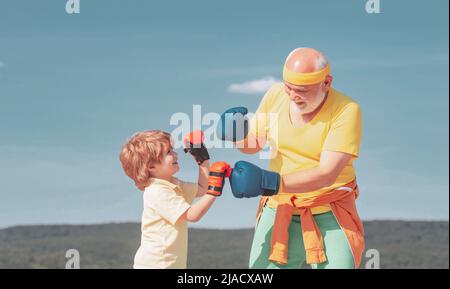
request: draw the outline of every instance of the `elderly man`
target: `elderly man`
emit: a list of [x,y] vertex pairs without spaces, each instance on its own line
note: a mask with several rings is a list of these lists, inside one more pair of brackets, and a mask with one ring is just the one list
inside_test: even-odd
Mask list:
[[265,95],[251,121],[241,117],[248,112],[242,107],[229,109],[222,115],[221,130],[221,139],[234,141],[241,152],[249,154],[257,153],[269,142],[274,153],[269,165],[269,170],[264,170],[244,161],[237,162],[229,179],[235,197],[252,197],[262,195],[250,257],[249,268],[300,268],[305,261],[314,268],[355,268],[359,266],[364,248],[363,227],[356,210],[355,200],[358,195],[353,162],[358,156],[362,133],[361,112],[358,104],[354,100],[331,87],[333,78],[330,74],[330,66],[325,56],[319,51],[309,48],[297,48],[290,53],[285,62],[283,73],[283,83],[274,84]]

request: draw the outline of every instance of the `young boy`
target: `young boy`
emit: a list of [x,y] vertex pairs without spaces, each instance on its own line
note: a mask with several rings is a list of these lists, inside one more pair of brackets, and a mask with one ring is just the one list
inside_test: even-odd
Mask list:
[[[185,150],[193,155],[199,166],[198,184],[181,181],[173,176],[180,169],[177,159],[177,153],[173,151],[170,134],[162,131],[154,130],[137,133],[123,145],[120,158],[124,171],[135,183],[138,188],[143,191],[143,206],[141,244],[135,256],[134,263],[134,268],[139,269],[162,268],[172,268],[181,269],[186,268],[187,259],[188,237],[187,221],[196,223],[206,213],[222,190],[224,177],[230,173],[230,167],[224,163],[214,163],[211,167],[211,174],[209,178],[209,155],[202,142],[203,136],[201,132],[193,133],[187,136],[185,145],[189,146]],[[194,197],[201,197],[196,203],[192,204]]]

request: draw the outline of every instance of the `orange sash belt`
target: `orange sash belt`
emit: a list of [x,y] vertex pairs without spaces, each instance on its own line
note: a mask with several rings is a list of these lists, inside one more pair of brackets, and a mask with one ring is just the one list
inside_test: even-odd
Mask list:
[[[301,227],[306,253],[306,262],[309,264],[317,264],[325,262],[327,260],[324,248],[323,238],[311,212],[311,208],[322,205],[329,204],[336,219],[348,239],[354,259],[355,268],[359,267],[365,246],[363,225],[358,215],[356,208],[355,199],[359,196],[359,191],[355,179],[353,181],[341,187],[317,196],[306,199],[297,199],[297,197],[291,195],[287,195],[286,200],[278,202],[271,240],[271,252],[268,260],[282,264],[287,264],[288,260],[288,245],[289,235],[288,230],[292,219],[292,215],[294,208],[298,208],[300,212]],[[267,201],[268,197],[261,197],[257,215],[257,222],[258,222],[263,208]]]

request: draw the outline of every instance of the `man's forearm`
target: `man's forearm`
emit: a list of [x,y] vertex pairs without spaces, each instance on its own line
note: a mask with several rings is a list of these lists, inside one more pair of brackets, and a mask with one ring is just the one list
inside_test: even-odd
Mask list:
[[258,153],[261,149],[262,148],[256,147],[252,147],[238,146],[238,144],[237,143],[237,147],[239,150],[240,151],[245,154],[253,154]]
[[237,141],[235,145],[242,153],[249,154],[253,154],[257,153],[264,147],[265,143],[262,146],[260,142],[263,142],[263,140],[256,137],[251,133],[249,133],[245,139],[240,141]]
[[281,176],[282,182],[282,191],[288,193],[301,193],[310,192],[329,186],[333,184],[335,180],[329,174],[324,172],[320,167],[316,167],[311,169],[303,170],[299,172],[289,174]]

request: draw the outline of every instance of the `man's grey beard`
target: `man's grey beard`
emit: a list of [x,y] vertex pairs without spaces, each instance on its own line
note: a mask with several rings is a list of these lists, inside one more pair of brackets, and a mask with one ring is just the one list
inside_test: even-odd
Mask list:
[[303,114],[311,113],[312,112],[318,108],[324,100],[327,94],[327,93],[322,91],[318,93],[318,94],[315,98],[315,99],[314,103],[307,103],[307,106],[304,108],[303,109],[299,107],[296,103],[292,101],[294,105],[293,108],[295,109],[295,113],[296,112]]

